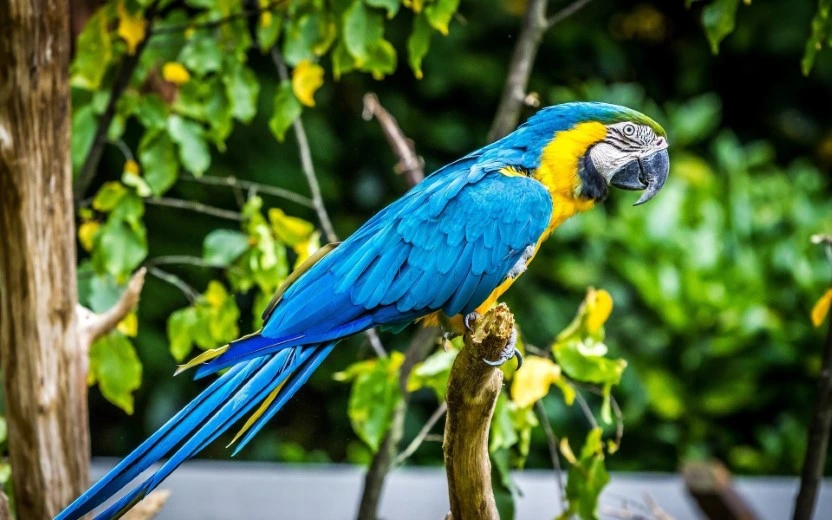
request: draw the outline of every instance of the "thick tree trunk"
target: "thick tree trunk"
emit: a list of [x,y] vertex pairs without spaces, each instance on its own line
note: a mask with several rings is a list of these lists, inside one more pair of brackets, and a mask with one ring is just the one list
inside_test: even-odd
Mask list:
[[49,519],[87,487],[89,444],[86,397],[85,356],[79,350],[76,321],[75,249],[69,149],[70,98],[68,85],[69,29],[69,2],[57,0],[0,0],[0,201],[0,363],[5,393],[15,505],[19,519]]

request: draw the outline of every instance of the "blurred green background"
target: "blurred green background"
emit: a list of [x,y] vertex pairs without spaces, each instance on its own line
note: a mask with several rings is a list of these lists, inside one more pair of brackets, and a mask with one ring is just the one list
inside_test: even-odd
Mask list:
[[[722,44],[719,55],[712,55],[700,23],[701,5],[674,1],[596,0],[545,35],[529,86],[545,105],[576,99],[609,101],[642,110],[666,126],[671,144],[671,177],[659,197],[645,207],[631,208],[635,195],[614,192],[606,204],[560,228],[505,299],[515,313],[529,343],[544,347],[570,321],[588,286],[608,289],[616,303],[605,333],[612,353],[630,361],[622,386],[614,391],[624,411],[625,431],[621,452],[607,461],[611,470],[675,471],[683,460],[715,455],[740,474],[794,474],[799,468],[820,360],[821,331],[810,327],[809,310],[830,281],[830,269],[821,251],[808,241],[811,234],[832,231],[829,170],[832,165],[832,54],[821,53],[810,76],[804,78],[799,67],[816,3],[810,0],[756,2],[739,8],[736,30]],[[524,5],[523,0],[462,1],[448,37],[434,36],[419,81],[402,61],[395,73],[381,82],[355,72],[333,82],[329,71],[315,108],[303,112],[327,207],[342,238],[407,189],[404,180],[392,172],[395,157],[376,123],[361,120],[362,95],[373,90],[415,144],[429,172],[483,144],[499,99]],[[171,376],[176,364],[169,352],[166,331],[167,316],[188,304],[181,292],[151,276],[142,295],[136,345],[144,370],[132,417],[105,401],[96,387],[90,391],[93,455],[124,455],[188,401],[205,385]],[[332,374],[370,352],[363,335],[340,345],[327,364],[239,457],[292,462],[365,462],[370,452],[351,430],[347,415],[348,386],[332,381]],[[262,83],[257,117],[249,125],[237,125],[223,153],[214,152],[210,175],[232,175],[307,193],[292,135],[278,145],[267,126],[277,80],[271,59],[253,50],[248,59]],[[204,236],[233,222],[148,204],[145,216],[151,258],[162,255],[201,255]],[[558,435],[582,438],[587,426],[582,415],[551,396],[543,402]],[[232,209],[238,206],[230,190],[180,182],[167,194]],[[414,395],[404,438],[411,439],[437,405],[427,389]],[[175,266],[168,269],[202,292],[217,272],[193,266]],[[107,147],[97,184],[120,178],[124,158],[115,147]],[[527,467],[550,467],[544,437],[536,428]],[[386,32],[397,49],[404,49],[411,19],[398,15]],[[409,463],[441,465],[440,444],[426,443]],[[315,214],[305,207],[265,196],[266,204],[314,222]],[[241,333],[249,331],[253,296],[239,295]],[[404,348],[410,334],[382,335],[387,347]],[[226,457],[225,442],[214,443],[202,457]],[[128,125],[124,140],[134,148],[142,133]]]

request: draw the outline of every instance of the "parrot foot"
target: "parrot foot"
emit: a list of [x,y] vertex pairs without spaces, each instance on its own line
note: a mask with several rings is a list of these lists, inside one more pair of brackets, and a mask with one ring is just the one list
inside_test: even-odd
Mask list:
[[497,360],[493,361],[483,358],[483,362],[491,366],[496,367],[501,366],[513,357],[516,357],[518,362],[516,370],[520,369],[523,363],[523,356],[520,351],[516,348],[517,338],[517,334],[516,330],[512,330],[510,337],[505,347]]
[[467,332],[473,331],[473,326],[476,321],[482,317],[477,311],[472,311],[472,312],[464,316],[463,320],[464,326]]

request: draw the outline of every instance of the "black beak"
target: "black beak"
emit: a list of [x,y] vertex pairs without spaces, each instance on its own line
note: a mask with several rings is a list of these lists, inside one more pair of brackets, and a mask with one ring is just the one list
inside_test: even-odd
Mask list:
[[662,188],[667,178],[669,170],[669,153],[664,149],[642,158],[638,158],[626,164],[613,175],[610,184],[620,189],[645,191],[634,205],[640,205],[652,199]]

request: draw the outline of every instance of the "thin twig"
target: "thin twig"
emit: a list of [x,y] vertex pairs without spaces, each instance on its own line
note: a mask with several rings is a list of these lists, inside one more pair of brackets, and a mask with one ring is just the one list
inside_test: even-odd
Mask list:
[[195,289],[178,277],[155,266],[147,266],[148,272],[152,275],[178,288],[192,304],[196,303],[200,295]]
[[[801,475],[799,491],[795,503],[793,515],[793,520],[808,520],[812,518],[817,498],[818,490],[823,478],[823,474],[827,456],[829,438],[832,427],[832,316],[829,323],[823,350],[823,357],[821,373],[818,377],[816,395],[810,426],[808,431],[807,446]],[[825,245],[826,252],[832,266],[832,241],[818,240],[816,243]]]
[[[311,155],[311,151],[304,127],[300,117],[293,122],[293,129],[297,140],[302,168],[311,192],[313,206],[326,236],[329,242],[337,242],[338,238],[335,232],[324,204]],[[288,70],[277,47],[274,47],[271,54],[281,81],[287,81],[289,77]]]
[[487,138],[490,143],[505,136],[517,126],[522,108],[528,97],[526,92],[533,65],[543,36],[548,29],[575,13],[592,0],[577,0],[548,19],[546,16],[548,0],[529,0],[519,36],[511,58],[501,99]]
[[546,24],[546,30],[550,29],[557,24],[576,13],[592,1],[593,0],[576,0],[547,19]]
[[582,410],[587,420],[592,428],[598,428],[599,426],[586,400],[580,392],[576,390],[575,395],[576,399]]
[[213,29],[240,19],[252,17],[271,10],[281,5],[286,3],[286,0],[278,0],[261,7],[244,9],[238,13],[234,13],[219,19],[196,24],[182,24],[160,27],[148,33],[151,35],[166,34],[181,32],[188,30]]
[[[311,150],[302,120],[299,116],[293,123],[293,129],[297,140],[302,169],[309,185],[313,205],[325,235],[329,242],[338,242],[338,237],[334,230],[323,200],[320,187],[311,157]],[[382,358],[386,357],[387,353],[375,329],[369,329],[364,332],[377,356]],[[281,81],[287,81],[289,77],[288,69],[277,47],[272,49],[271,55]]]
[[134,155],[125,142],[121,139],[112,140],[108,141],[108,142],[116,146],[120,150],[124,157],[128,161],[135,161],[135,157]]
[[[96,174],[107,139],[109,128],[116,113],[117,103],[128,86],[140,59],[142,53],[148,42],[149,38],[144,38],[137,46],[134,53],[125,55],[117,72],[110,90],[110,96],[106,107],[100,118],[88,153],[77,175],[73,189],[74,198],[77,204],[81,200]],[[155,0],[146,10],[144,16],[147,21],[147,33],[151,33],[159,0]]]
[[200,267],[219,269],[228,269],[231,271],[241,272],[240,268],[234,265],[230,265],[223,263],[211,262],[195,256],[183,255],[166,255],[152,258],[146,261],[144,265],[188,265]]
[[547,444],[552,464],[556,474],[556,481],[560,495],[562,510],[565,510],[567,506],[567,501],[563,479],[562,470],[559,457],[559,439],[554,433],[549,422],[546,412],[540,399],[535,404],[535,410],[542,425],[547,439]]
[[140,268],[133,275],[124,291],[116,303],[104,313],[97,314],[81,305],[77,305],[79,346],[86,352],[95,340],[114,329],[128,315],[138,302],[145,280],[146,268]]
[[399,466],[406,460],[415,453],[430,433],[430,431],[445,414],[447,411],[447,403],[443,401],[426,422],[416,436],[402,452],[395,458],[394,466]]
[[199,202],[177,199],[160,197],[156,198],[149,198],[145,199],[145,203],[155,205],[189,210],[220,218],[236,221],[243,221],[244,217],[241,213],[214,207]]
[[286,189],[246,180],[238,179],[233,176],[226,177],[206,176],[201,177],[183,176],[179,179],[186,181],[206,185],[223,186],[231,188],[238,188],[246,190],[254,190],[257,192],[282,198],[310,208],[314,207],[312,200],[309,198],[298,194]]
[[379,123],[386,138],[398,161],[394,168],[397,173],[404,176],[411,187],[416,185],[424,179],[424,160],[416,154],[415,148],[412,140],[408,139],[403,132],[395,119],[381,104],[377,96],[373,93],[366,93],[363,99],[365,105],[361,116],[368,121],[375,117]]

